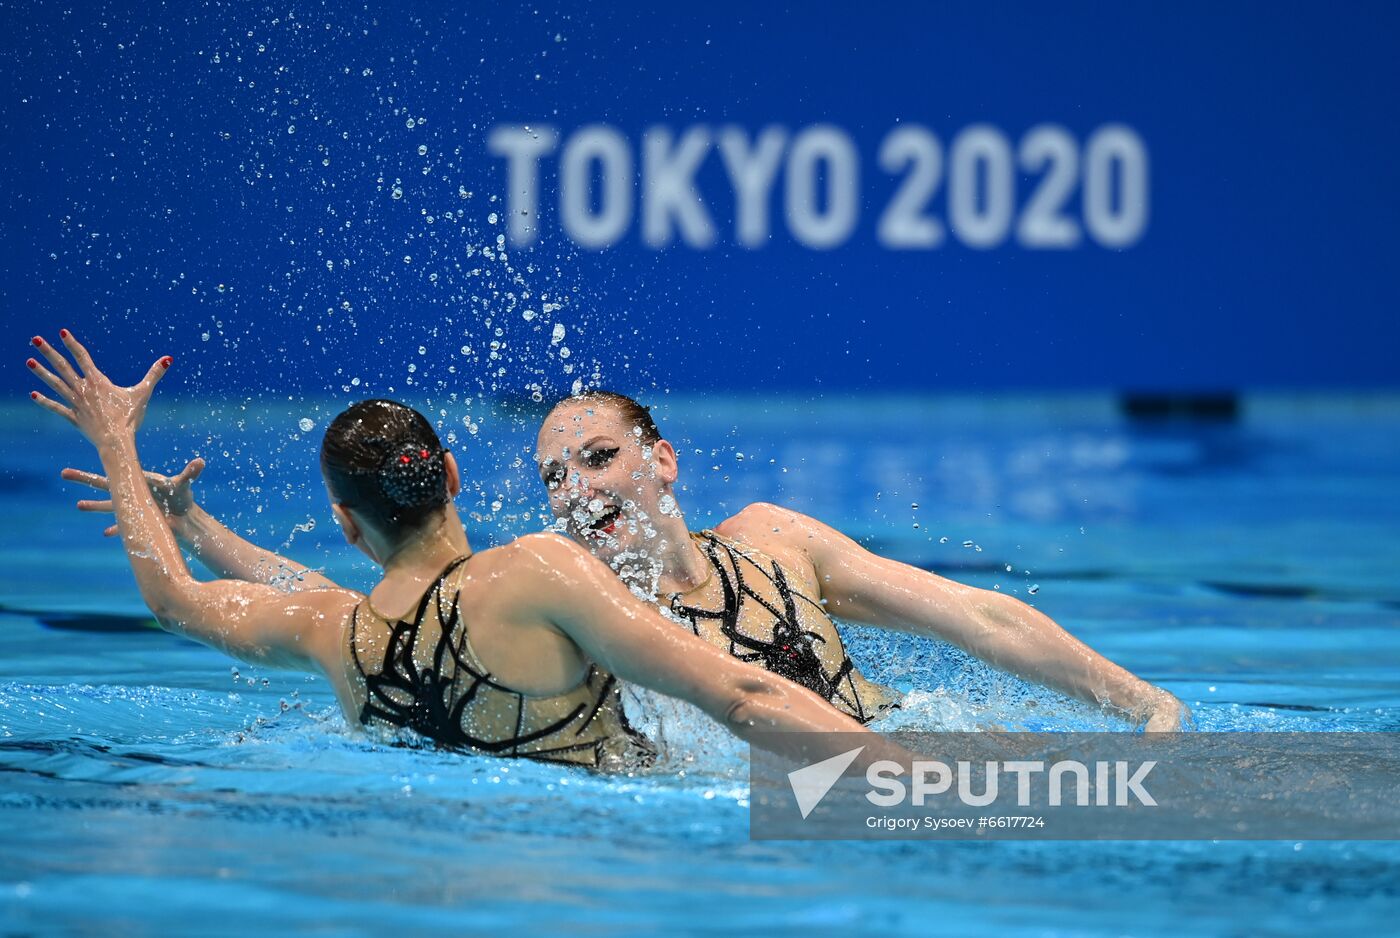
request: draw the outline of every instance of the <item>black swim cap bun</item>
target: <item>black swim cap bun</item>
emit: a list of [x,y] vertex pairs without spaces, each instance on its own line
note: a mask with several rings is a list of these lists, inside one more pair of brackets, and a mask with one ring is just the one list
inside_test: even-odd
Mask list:
[[442,502],[446,486],[446,475],[442,448],[434,444],[406,439],[389,447],[378,473],[380,487],[387,499],[400,508],[413,508]]
[[380,527],[412,527],[449,501],[444,450],[431,423],[415,409],[394,401],[377,399],[357,402],[335,418],[327,428],[321,451],[322,468],[335,500],[364,514],[367,519]]

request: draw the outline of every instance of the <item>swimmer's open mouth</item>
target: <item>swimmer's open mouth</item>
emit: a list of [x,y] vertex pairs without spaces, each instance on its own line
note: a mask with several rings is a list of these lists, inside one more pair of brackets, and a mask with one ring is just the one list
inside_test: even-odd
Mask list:
[[592,535],[609,535],[613,533],[617,522],[620,516],[620,509],[616,507],[608,507],[601,515],[588,525],[587,532]]

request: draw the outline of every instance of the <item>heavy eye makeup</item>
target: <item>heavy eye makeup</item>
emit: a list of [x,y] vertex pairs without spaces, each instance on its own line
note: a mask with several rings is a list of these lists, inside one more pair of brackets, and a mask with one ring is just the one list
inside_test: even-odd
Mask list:
[[565,470],[563,465],[548,459],[541,467],[541,478],[544,484],[548,489],[553,490],[563,483],[565,475]]
[[619,447],[608,447],[589,450],[583,450],[580,455],[585,468],[594,469],[600,469],[606,467],[619,452]]

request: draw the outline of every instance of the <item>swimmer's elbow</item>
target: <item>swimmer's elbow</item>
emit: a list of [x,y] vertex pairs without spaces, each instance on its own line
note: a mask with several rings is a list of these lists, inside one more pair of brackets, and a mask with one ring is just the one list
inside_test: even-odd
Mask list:
[[781,683],[764,674],[743,678],[736,682],[732,689],[721,721],[726,729],[742,737],[755,728],[770,727],[774,724],[773,714],[787,705],[787,692]]
[[192,577],[174,579],[150,586],[142,589],[143,598],[153,615],[163,628],[171,631],[173,626],[186,620],[198,604],[196,594],[202,584]]

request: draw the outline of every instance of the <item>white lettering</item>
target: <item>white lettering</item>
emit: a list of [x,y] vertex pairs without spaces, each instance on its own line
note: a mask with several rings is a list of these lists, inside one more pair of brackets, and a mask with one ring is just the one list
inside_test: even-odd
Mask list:
[[[999,245],[1009,233],[1014,204],[1014,185],[1010,147],[1004,135],[995,128],[985,124],[968,127],[955,140],[952,147],[950,171],[949,218],[953,230],[964,244],[977,249],[987,249]],[[978,183],[984,174],[984,185]]]
[[[615,128],[595,123],[582,128],[571,136],[563,151],[560,172],[560,222],[570,238],[583,247],[597,249],[610,247],[623,237],[632,218],[633,196],[633,163],[626,139]],[[592,211],[592,167],[595,162],[600,166],[602,180],[600,206],[598,213]]]
[[556,130],[549,126],[533,126],[505,125],[494,127],[487,139],[488,150],[494,155],[507,158],[506,206],[506,231],[512,246],[527,247],[535,241],[538,232],[539,176],[539,161],[541,156],[553,152],[558,138]]
[[752,248],[760,247],[770,236],[769,210],[770,194],[787,138],[787,132],[783,127],[769,126],[762,131],[752,149],[748,147],[747,136],[740,128],[728,127],[719,132],[718,148],[734,190],[736,218],[736,238],[743,247]]
[[696,187],[694,177],[711,146],[709,131],[702,126],[691,127],[682,137],[678,146],[673,147],[673,135],[669,128],[658,125],[649,129],[643,137],[643,177],[645,184],[643,203],[643,239],[650,247],[661,248],[671,243],[674,219],[683,240],[692,247],[705,248],[712,246],[715,240],[715,229]]
[[879,155],[880,167],[888,173],[898,173],[908,166],[912,168],[895,194],[879,222],[876,235],[888,247],[899,249],[935,248],[941,244],[945,235],[943,226],[937,219],[925,214],[926,206],[937,192],[942,171],[942,151],[938,139],[924,127],[916,125],[904,125],[892,131],[884,140]]
[[1076,806],[1087,806],[1089,802],[1089,772],[1085,765],[1076,761],[1059,761],[1052,765],[1049,775],[1049,805],[1059,807],[1062,803],[1062,778],[1067,773],[1073,773],[1076,780]]
[[[1093,237],[1106,247],[1124,247],[1136,241],[1142,234],[1148,220],[1148,161],[1145,146],[1135,132],[1123,125],[1108,125],[1095,132],[1086,146],[1084,190],[1083,196],[1085,223]],[[1115,205],[1113,197],[1115,166],[1118,174],[1118,198]]]
[[1002,764],[1006,772],[1017,775],[1017,805],[1024,807],[1030,805],[1030,774],[1044,771],[1044,763],[1039,761],[1030,762],[1024,761],[1009,761]]
[[[857,221],[858,197],[858,157],[854,144],[845,132],[831,125],[815,125],[805,129],[795,137],[788,155],[786,171],[786,213],[789,229],[795,239],[806,246],[819,249],[830,249],[842,243],[851,233]],[[825,211],[820,208],[818,166],[825,164]]]
[[998,791],[998,762],[985,762],[986,772],[984,791],[981,795],[975,795],[971,790],[971,774],[970,763],[966,761],[958,761],[958,794],[963,803],[972,806],[986,806],[996,800]]
[[[924,806],[926,796],[941,794],[948,791],[952,782],[952,772],[946,764],[936,761],[914,761],[913,766],[913,805]],[[937,775],[937,781],[930,783],[927,776],[931,773]]]
[[[896,777],[904,771],[896,761],[882,760],[873,763],[867,768],[866,781],[875,791],[866,793],[866,798],[876,806],[889,807],[900,803],[905,799],[906,791],[904,784]],[[876,794],[881,790],[886,794]]]
[[1128,792],[1132,792],[1141,804],[1154,807],[1157,803],[1147,791],[1141,787],[1141,782],[1157,763],[1153,760],[1141,764],[1131,777],[1123,778],[1128,769],[1128,762],[1120,761],[1116,763],[1117,772],[1116,781],[1117,782],[1115,804],[1122,806],[1126,806],[1128,802]]
[[1073,247],[1079,243],[1081,234],[1078,224],[1061,211],[1076,185],[1078,172],[1078,150],[1074,138],[1062,127],[1047,124],[1035,127],[1023,138],[1019,152],[1020,167],[1028,173],[1037,173],[1049,166],[1025,208],[1017,227],[1018,239],[1027,247],[1060,249]]

